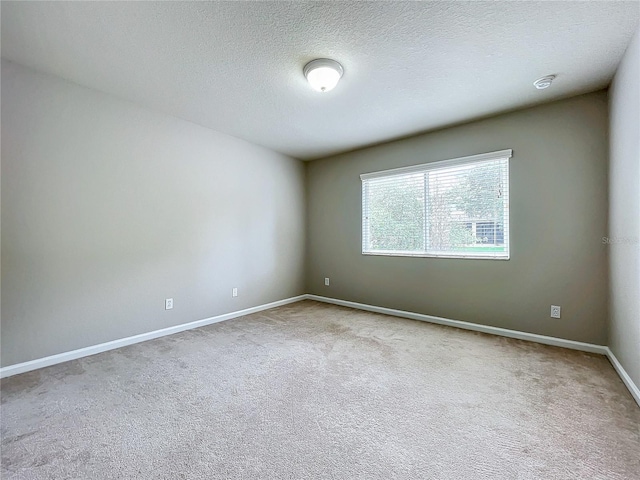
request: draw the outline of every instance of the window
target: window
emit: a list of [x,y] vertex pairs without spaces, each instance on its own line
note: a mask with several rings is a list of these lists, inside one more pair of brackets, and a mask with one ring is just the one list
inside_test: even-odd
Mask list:
[[509,159],[513,155],[511,150],[496,152],[397,169],[371,173],[361,175],[363,202],[362,235],[362,253],[372,255],[509,259]]

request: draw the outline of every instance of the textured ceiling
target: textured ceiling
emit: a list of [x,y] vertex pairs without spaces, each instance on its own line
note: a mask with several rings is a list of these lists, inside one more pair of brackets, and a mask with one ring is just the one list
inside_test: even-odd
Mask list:
[[[103,2],[2,2],[2,57],[302,159],[311,159],[453,124],[507,110],[606,87],[640,19],[640,3],[618,1],[588,2]],[[312,91],[302,74],[303,64],[316,57],[331,57],[342,63],[346,72],[334,91],[323,94]],[[559,75],[552,88],[542,91],[534,90],[533,80],[551,73]]]

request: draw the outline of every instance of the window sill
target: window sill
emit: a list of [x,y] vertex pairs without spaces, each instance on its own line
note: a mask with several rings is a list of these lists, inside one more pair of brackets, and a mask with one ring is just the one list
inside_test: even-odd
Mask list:
[[510,256],[496,256],[472,254],[465,255],[446,253],[441,254],[433,253],[422,253],[400,252],[364,252],[363,250],[362,255],[369,256],[415,257],[430,258],[468,259],[483,260],[510,260]]

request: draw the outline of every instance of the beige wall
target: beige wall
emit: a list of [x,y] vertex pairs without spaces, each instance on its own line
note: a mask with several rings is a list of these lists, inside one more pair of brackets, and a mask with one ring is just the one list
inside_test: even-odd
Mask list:
[[610,93],[610,156],[609,187],[610,191],[609,220],[610,296],[610,314],[609,341],[610,347],[636,385],[640,387],[640,29],[629,47],[617,72]]
[[[304,226],[305,218],[304,167],[301,162],[169,116],[157,114],[91,90],[2,61],[2,366],[8,365],[253,306],[304,293]],[[175,309],[164,311],[164,298],[174,297]],[[239,298],[231,298],[231,287],[239,287]]]
[[[308,206],[307,289],[310,293],[381,306],[604,345],[607,339],[607,250],[602,241],[607,225],[607,97],[605,92],[597,92],[432,133],[312,162],[307,165]],[[507,149],[515,151],[511,160],[511,260],[505,261],[361,256],[361,173]],[[562,306],[562,320],[550,319],[551,304]],[[323,286],[323,277],[331,277],[331,286]]]

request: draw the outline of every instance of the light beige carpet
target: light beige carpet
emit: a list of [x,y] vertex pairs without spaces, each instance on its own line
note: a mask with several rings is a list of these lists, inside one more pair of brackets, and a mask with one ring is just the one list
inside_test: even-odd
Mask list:
[[5,379],[2,383],[2,479],[447,479],[640,479],[640,410],[605,357],[306,301]]

